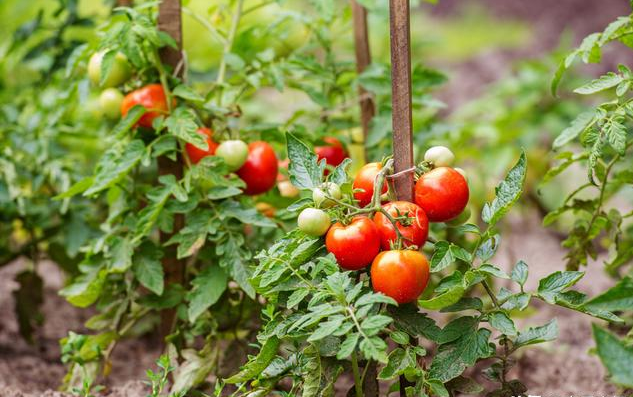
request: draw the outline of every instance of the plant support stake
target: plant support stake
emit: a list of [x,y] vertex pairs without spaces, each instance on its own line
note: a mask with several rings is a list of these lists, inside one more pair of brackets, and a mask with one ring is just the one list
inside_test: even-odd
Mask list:
[[[359,75],[364,72],[367,67],[371,64],[371,55],[368,35],[367,14],[367,10],[355,0],[351,0],[353,20],[355,50],[357,75]],[[361,118],[361,124],[365,141],[366,141],[369,130],[369,125],[375,113],[375,108],[373,99],[367,91],[359,85],[358,91],[360,100]]]
[[[409,0],[389,0],[390,14],[391,73],[392,77],[392,111],[394,172],[396,173],[413,168],[413,150],[412,125],[410,39],[410,7]],[[413,201],[413,191],[414,183],[413,172],[405,172],[393,179],[396,196],[398,200]],[[406,387],[411,385],[403,375],[399,377],[400,397],[406,397]]]
[[[410,49],[410,11],[409,0],[390,0],[390,20],[392,83],[392,116],[394,169],[396,173],[413,167],[412,113],[411,104],[411,72]],[[413,201],[413,172],[405,173],[394,179],[395,192],[398,200]]]
[[[159,7],[158,28],[173,37],[177,44],[178,49],[167,47],[161,50],[160,56],[163,64],[169,66],[174,70],[178,69],[182,71],[178,66],[182,59],[182,36],[181,5],[180,0],[163,0]],[[176,247],[172,245],[166,249],[166,254],[162,261],[166,285],[180,283],[184,281],[185,262],[177,259]],[[177,179],[181,179],[183,174],[183,166],[179,158],[174,161],[162,155],[158,160],[158,170],[160,175],[174,175]],[[174,309],[162,311],[161,318],[161,335],[163,339],[172,332],[176,313]],[[165,233],[161,232],[160,237],[161,244],[166,242],[184,226],[184,216],[177,213],[174,217],[173,233]]]

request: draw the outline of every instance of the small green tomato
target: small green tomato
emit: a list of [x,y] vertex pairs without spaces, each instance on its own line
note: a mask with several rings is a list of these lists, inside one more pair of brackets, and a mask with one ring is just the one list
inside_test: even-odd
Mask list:
[[308,235],[316,237],[324,235],[329,229],[331,221],[329,216],[324,210],[313,208],[306,208],[299,214],[297,222],[299,229]]
[[215,155],[223,158],[230,171],[235,171],[241,168],[247,160],[248,154],[248,145],[244,141],[238,140],[229,140],[221,143],[216,150]]
[[327,208],[334,206],[336,203],[332,200],[327,198],[328,196],[332,198],[337,200],[342,197],[342,193],[340,187],[335,183],[331,182],[327,182],[319,187],[314,189],[312,197],[314,202],[318,207]]
[[105,52],[101,51],[93,54],[88,63],[88,74],[89,78],[94,85],[99,87],[106,88],[118,86],[126,82],[131,75],[131,70],[126,56],[121,53],[117,53],[114,58],[113,62],[108,74],[101,85],[101,66]]
[[451,166],[455,159],[455,157],[451,150],[444,146],[433,146],[426,151],[424,156],[424,160],[431,163],[436,167],[444,167]]
[[121,104],[124,98],[123,94],[119,90],[115,88],[107,88],[101,93],[99,97],[99,101],[101,109],[106,116],[111,119],[116,119],[120,118],[121,114]]

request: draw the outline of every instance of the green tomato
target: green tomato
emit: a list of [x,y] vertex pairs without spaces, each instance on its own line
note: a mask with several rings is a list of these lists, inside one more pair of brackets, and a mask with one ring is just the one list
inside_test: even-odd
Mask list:
[[230,171],[235,171],[241,168],[247,160],[248,154],[248,145],[244,141],[238,140],[229,140],[221,143],[216,150],[215,155],[223,158]]
[[452,165],[455,159],[455,157],[451,150],[444,146],[435,146],[430,148],[425,152],[424,156],[424,160],[431,163],[436,167],[447,167]]
[[107,88],[100,94],[99,101],[102,110],[106,117],[111,119],[115,119],[120,118],[121,114],[121,104],[124,98],[123,94],[119,90],[115,88]]
[[102,85],[101,83],[101,66],[105,52],[101,51],[93,54],[88,63],[88,74],[89,78],[94,85],[99,87],[106,88],[118,86],[126,82],[131,77],[131,69],[126,56],[121,53],[117,53],[114,58],[111,68]]
[[314,189],[313,192],[312,198],[317,207],[328,208],[334,206],[336,203],[332,200],[327,198],[328,196],[338,200],[342,198],[342,193],[340,187],[336,184],[332,182],[327,182],[319,187]]
[[329,215],[324,211],[320,209],[310,208],[306,208],[299,214],[297,222],[299,230],[300,230],[309,235],[316,237],[324,235],[329,229],[331,221]]

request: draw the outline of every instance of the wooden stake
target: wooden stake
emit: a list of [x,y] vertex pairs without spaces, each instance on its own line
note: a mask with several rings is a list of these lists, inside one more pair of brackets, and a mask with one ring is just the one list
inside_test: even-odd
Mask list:
[[[413,167],[413,148],[412,125],[410,38],[410,7],[409,0],[390,0],[390,23],[392,78],[392,112],[394,169],[396,173]],[[413,201],[414,173],[405,173],[394,179],[394,186],[396,195],[399,200]],[[400,397],[406,397],[406,387],[413,385],[406,380],[405,376],[400,376],[399,380],[400,392]]]
[[[367,10],[355,0],[351,0],[351,4],[352,10],[355,48],[356,62],[356,68],[359,75],[371,64],[371,55],[368,36],[367,15]],[[364,136],[366,141],[369,129],[369,125],[371,120],[375,114],[374,100],[370,97],[368,92],[359,86],[359,91],[361,115],[361,124]]]
[[[390,20],[392,79],[392,112],[394,169],[396,173],[413,167],[412,111],[411,106],[411,71],[410,48],[410,11],[409,0],[390,0]],[[394,183],[396,195],[399,200],[413,201],[413,173],[406,173],[395,179]]]
[[[159,29],[171,35],[175,40],[178,46],[178,50],[169,47],[162,49],[160,56],[163,64],[176,70],[182,59],[181,51],[182,47],[182,36],[181,5],[180,0],[163,0],[159,7],[158,25]],[[173,245],[165,248],[165,255],[162,261],[166,285],[184,282],[185,262],[177,259],[176,247]],[[183,175],[183,165],[180,159],[173,161],[165,156],[160,156],[158,160],[158,169],[159,175],[174,175],[177,179],[181,179]],[[176,314],[175,310],[171,309],[161,312],[161,335],[163,339],[172,332]],[[184,216],[178,213],[174,217],[173,233],[160,233],[160,243],[165,243],[184,226]],[[178,68],[181,72],[184,68]]]

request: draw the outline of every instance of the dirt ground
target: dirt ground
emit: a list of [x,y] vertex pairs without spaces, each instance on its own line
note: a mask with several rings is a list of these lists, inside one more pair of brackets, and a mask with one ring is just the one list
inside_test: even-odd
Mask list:
[[[13,300],[11,292],[16,286],[12,277],[22,268],[23,263],[17,262],[0,270],[0,316],[3,320],[0,324],[0,397],[61,397],[67,395],[51,391],[57,388],[64,373],[64,367],[59,361],[59,338],[65,336],[68,330],[82,330],[82,324],[90,314],[72,307],[56,294],[62,283],[62,276],[52,263],[43,263],[39,271],[45,280],[46,293],[44,311],[46,315],[46,322],[40,334],[37,346],[28,346],[19,336],[13,314]],[[605,373],[597,358],[587,354],[593,343],[591,335],[591,318],[582,314],[543,304],[536,304],[533,315],[519,322],[520,329],[528,326],[541,325],[556,317],[561,332],[557,341],[518,352],[518,362],[513,374],[525,382],[531,394],[548,396],[612,395],[617,391],[605,381]],[[523,218],[516,218],[507,225],[508,231],[494,263],[508,271],[519,258],[524,259],[529,266],[530,272],[527,288],[534,289],[538,279],[563,267],[563,252],[557,239],[543,230],[534,215]],[[143,382],[145,369],[149,368],[160,353],[157,340],[151,338],[124,342],[115,352],[113,373],[107,385],[106,397],[143,397],[148,392]],[[612,280],[607,279],[597,263],[586,269],[587,275],[578,285],[578,289],[589,294],[594,294],[612,285]]]
[[[45,324],[40,332],[37,345],[29,346],[19,337],[13,311],[13,298],[11,293],[17,286],[12,280],[25,264],[17,262],[0,270],[0,397],[62,397],[67,395],[55,391],[64,373],[64,367],[59,361],[59,340],[70,330],[82,331],[84,322],[91,314],[72,307],[56,293],[63,284],[63,277],[55,265],[43,262],[38,271],[45,280]],[[513,60],[528,56],[537,56],[556,46],[559,35],[563,29],[571,28],[577,38],[601,29],[617,16],[630,12],[626,0],[479,0],[498,15],[529,20],[536,35],[529,47],[510,51],[500,51],[483,54],[456,68],[445,94],[458,89],[462,94],[453,97],[452,105],[477,95],[487,83],[494,81],[510,69]],[[614,395],[616,390],[605,381],[605,373],[597,358],[587,353],[593,346],[591,335],[591,319],[585,315],[543,304],[537,306],[534,315],[520,322],[521,327],[543,324],[553,317],[557,318],[561,336],[557,341],[519,352],[519,360],[513,374],[525,382],[531,394],[547,396]],[[507,269],[520,258],[525,260],[530,268],[529,288],[534,287],[538,279],[551,272],[562,269],[564,252],[555,237],[545,232],[534,215],[512,221],[495,263]],[[145,370],[151,366],[160,353],[156,338],[150,338],[122,343],[115,352],[113,372],[104,395],[111,397],[144,397],[148,391],[143,382]],[[587,269],[587,275],[577,287],[584,292],[592,294],[608,288],[612,283],[599,268],[601,264],[597,263]],[[440,18],[453,12],[463,0],[441,0],[433,12]]]

